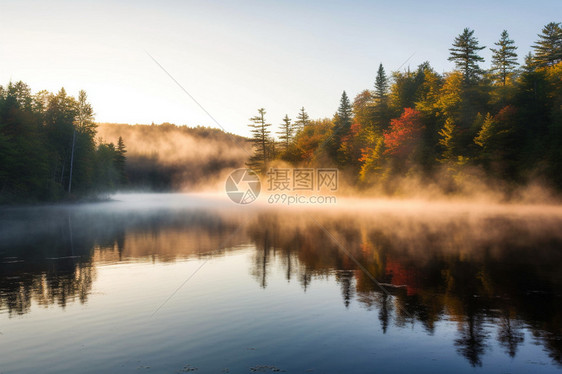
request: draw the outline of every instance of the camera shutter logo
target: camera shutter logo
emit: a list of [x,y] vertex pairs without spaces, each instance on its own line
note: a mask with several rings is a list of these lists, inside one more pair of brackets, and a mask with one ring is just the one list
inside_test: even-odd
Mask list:
[[249,169],[237,169],[228,176],[225,186],[226,192],[230,199],[237,204],[248,204],[256,200],[259,195],[261,188],[260,180],[257,174],[253,171]]

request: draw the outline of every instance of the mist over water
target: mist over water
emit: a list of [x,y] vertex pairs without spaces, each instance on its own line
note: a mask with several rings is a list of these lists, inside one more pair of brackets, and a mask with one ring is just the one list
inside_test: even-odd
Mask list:
[[[366,364],[397,371],[436,371],[472,372],[474,367],[490,371],[553,372],[562,368],[561,277],[558,264],[562,263],[562,208],[558,206],[410,200],[360,199],[341,198],[333,206],[272,207],[262,200],[247,206],[234,205],[222,194],[121,194],[104,203],[3,209],[0,213],[0,324],[1,369],[55,372],[63,370],[136,372],[140,369],[158,372],[196,368],[203,372],[270,370],[333,372],[361,372]],[[70,357],[65,363],[52,364],[46,360],[54,350]],[[34,329],[34,321],[49,321],[51,328]],[[396,349],[409,356],[408,361],[396,356]]]

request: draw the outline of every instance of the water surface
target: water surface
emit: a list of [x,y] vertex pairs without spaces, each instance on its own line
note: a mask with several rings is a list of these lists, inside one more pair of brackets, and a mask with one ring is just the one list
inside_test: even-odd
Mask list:
[[202,195],[121,195],[111,202],[81,205],[1,209],[0,222],[0,373],[92,373],[271,372],[282,371],[290,373],[441,372],[548,373],[562,370],[562,274],[562,211],[558,208],[372,201],[367,204],[349,202],[348,208],[310,209],[269,209],[262,207],[239,207]]

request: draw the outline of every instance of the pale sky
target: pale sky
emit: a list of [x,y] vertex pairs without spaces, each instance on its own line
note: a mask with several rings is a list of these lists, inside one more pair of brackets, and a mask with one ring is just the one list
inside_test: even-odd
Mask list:
[[[21,80],[29,84],[34,92],[44,89],[57,92],[62,86],[75,97],[80,89],[86,90],[99,122],[138,123],[164,122],[219,127],[147,56],[147,51],[229,132],[248,136],[247,124],[261,106],[267,109],[267,121],[277,126],[286,112],[292,119],[303,105],[313,118],[331,117],[336,110],[343,90],[352,98],[362,90],[372,88],[378,64],[382,62],[388,72],[395,70],[411,55],[415,54],[403,68],[414,67],[427,59],[438,72],[450,71],[454,67],[447,59],[452,40],[466,27],[472,28],[481,44],[491,48],[504,28],[519,47],[520,62],[530,49],[542,27],[549,22],[562,20],[562,0],[482,1],[461,2],[429,0],[383,1],[146,1],[0,1],[0,84]],[[488,49],[481,53],[486,60],[482,67],[489,67],[490,53]]]

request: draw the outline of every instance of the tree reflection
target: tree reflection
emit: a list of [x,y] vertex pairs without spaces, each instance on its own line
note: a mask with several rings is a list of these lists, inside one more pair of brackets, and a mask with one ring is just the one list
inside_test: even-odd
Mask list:
[[516,356],[518,346],[524,342],[524,334],[521,330],[521,322],[514,318],[514,314],[510,311],[504,311],[499,319],[498,326],[498,336],[497,338],[500,345],[504,347],[507,354],[512,358]]
[[65,207],[49,209],[19,209],[0,211],[0,219],[4,224],[0,229],[0,233],[4,240],[0,244],[0,311],[6,310],[10,316],[28,313],[34,302],[40,306],[58,305],[63,308],[75,301],[86,303],[96,277],[96,264],[129,260],[149,259],[160,261],[173,261],[178,257],[221,255],[226,247],[235,246],[245,241],[239,233],[239,223],[224,219],[215,213],[199,211],[175,212],[166,211],[149,213],[129,212],[77,211]]
[[[268,267],[282,265],[289,280],[292,274],[297,274],[305,291],[314,277],[332,277],[340,286],[343,302],[347,308],[355,299],[364,307],[377,313],[383,333],[393,326],[404,326],[409,322],[420,322],[429,334],[433,334],[437,322],[445,318],[457,322],[458,335],[454,342],[458,352],[474,367],[483,366],[483,357],[490,348],[491,325],[497,326],[496,339],[510,357],[515,357],[518,346],[524,342],[523,326],[532,326],[535,336],[549,351],[552,358],[559,364],[562,350],[556,336],[560,336],[561,326],[558,309],[559,297],[546,297],[542,292],[550,294],[561,285],[555,265],[561,261],[562,238],[550,230],[542,231],[529,226],[527,222],[494,217],[480,220],[448,220],[439,225],[387,217],[380,218],[329,216],[323,217],[320,223],[383,286],[383,290],[368,276],[313,222],[300,218],[270,214],[260,216],[249,227],[250,236],[256,247],[256,260],[252,270],[262,287],[267,287]],[[541,303],[528,303],[529,295],[541,291]],[[544,321],[540,326],[532,321]],[[280,262],[273,261],[277,257],[282,258]]]
[[[451,321],[457,325],[456,349],[473,367],[482,366],[493,337],[509,357],[515,357],[525,338],[524,330],[531,331],[534,341],[544,346],[554,361],[562,364],[561,319],[562,302],[558,294],[562,281],[558,274],[562,256],[562,237],[558,231],[559,223],[536,225],[532,222],[503,217],[486,217],[479,219],[467,217],[446,217],[439,221],[429,221],[419,217],[326,214],[314,221],[295,214],[262,211],[246,216],[205,210],[132,212],[77,212],[68,210],[9,212],[10,220],[0,215],[3,222],[0,233],[4,239],[0,245],[0,311],[7,310],[9,315],[28,313],[34,302],[40,306],[58,305],[63,308],[73,302],[86,303],[96,277],[96,265],[124,261],[174,261],[178,258],[220,256],[230,248],[250,243],[255,247],[249,271],[260,287],[267,288],[274,270],[281,270],[286,282],[297,281],[305,292],[316,279],[333,279],[340,287],[343,305],[347,308],[356,304],[373,312],[373,316],[379,319],[382,333],[411,324],[421,324],[428,334],[433,334],[439,321]],[[334,241],[333,237],[346,249],[344,253]],[[368,273],[357,267],[356,260]]]

